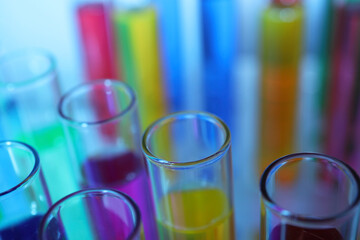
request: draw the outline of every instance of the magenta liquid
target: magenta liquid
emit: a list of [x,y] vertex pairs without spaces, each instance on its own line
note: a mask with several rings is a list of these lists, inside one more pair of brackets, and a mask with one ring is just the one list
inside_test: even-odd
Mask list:
[[109,187],[114,188],[129,195],[137,204],[140,208],[145,235],[146,239],[157,239],[157,234],[155,222],[153,206],[148,179],[142,159],[130,152],[124,154],[106,157],[89,158],[83,166],[83,169],[88,187]]
[[317,229],[304,228],[286,224],[284,225],[277,225],[272,231],[270,235],[269,240],[343,240],[343,238],[337,229],[333,228]]

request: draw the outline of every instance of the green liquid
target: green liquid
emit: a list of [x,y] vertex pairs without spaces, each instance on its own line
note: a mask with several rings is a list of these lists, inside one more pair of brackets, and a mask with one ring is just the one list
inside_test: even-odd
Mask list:
[[74,171],[72,167],[66,145],[64,133],[61,124],[55,125],[40,129],[27,134],[22,135],[18,140],[29,144],[35,148],[38,153],[40,158],[41,168],[45,178],[49,191],[51,199],[53,203],[57,201],[61,198],[80,189],[76,183]]
[[[43,173],[45,178],[50,195],[53,204],[60,199],[73,192],[80,190],[80,188],[76,181],[74,170],[71,163],[69,154],[67,149],[65,136],[61,124],[57,124],[22,135],[19,140],[27,143],[34,147],[39,154],[41,167]],[[73,208],[71,212],[67,211],[61,215],[63,225],[68,239],[94,239],[90,223],[90,217],[84,207],[79,207],[77,208]]]

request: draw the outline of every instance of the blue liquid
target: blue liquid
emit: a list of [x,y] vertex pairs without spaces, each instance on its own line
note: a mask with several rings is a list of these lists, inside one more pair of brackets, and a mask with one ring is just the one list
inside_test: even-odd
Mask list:
[[236,15],[235,11],[236,7],[235,1],[229,0],[205,0],[201,2],[202,4],[202,14],[204,50],[204,77],[205,99],[206,110],[219,116],[231,127],[231,117],[233,114],[233,102],[234,102],[232,94],[233,73],[232,72],[235,59],[236,49]]
[[18,224],[12,225],[10,226],[0,230],[0,239],[9,240],[37,240],[38,238],[38,228],[42,219],[42,215],[36,215],[20,222]]
[[163,66],[164,68],[165,80],[167,83],[167,90],[169,101],[169,107],[171,112],[176,111],[184,110],[184,98],[183,100],[185,86],[183,81],[184,75],[182,70],[183,68],[182,57],[183,59],[182,53],[183,51],[181,41],[181,36],[180,16],[178,3],[176,1],[160,0],[160,5],[159,17],[161,40],[161,47],[164,60]]

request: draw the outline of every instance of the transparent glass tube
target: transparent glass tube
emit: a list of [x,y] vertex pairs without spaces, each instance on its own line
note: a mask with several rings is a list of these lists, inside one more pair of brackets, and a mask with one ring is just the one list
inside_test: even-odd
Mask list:
[[360,182],[359,177],[354,170],[344,163],[336,159],[326,155],[311,153],[297,153],[282,157],[270,164],[261,177],[260,186],[262,198],[262,219],[261,223],[262,231],[260,239],[264,240],[323,239],[331,240],[356,239],[358,223],[359,222]]
[[24,142],[34,147],[40,156],[41,162],[42,170],[46,179],[52,201],[54,202],[70,193],[79,189],[76,184],[70,159],[66,146],[65,136],[57,113],[57,105],[60,98],[60,88],[57,77],[55,60],[51,54],[39,49],[27,49],[9,53],[0,57],[0,129],[2,140],[12,139]]
[[[71,194],[60,200],[51,207],[44,217],[40,227],[40,240],[77,239],[126,240],[131,240],[140,239],[140,226],[141,228],[140,212],[134,201],[127,195],[115,190],[107,189],[86,189]],[[90,220],[91,228],[91,234],[90,237],[88,231],[82,232],[82,229],[67,228],[68,224],[67,220],[69,220],[68,216],[79,210],[86,210],[86,215],[81,216],[74,215],[72,222],[81,222]],[[84,216],[88,218],[84,219]]]
[[165,117],[155,122],[145,131],[142,142],[142,148],[147,160],[147,164],[150,177],[156,212],[157,223],[160,239],[168,240],[179,239],[187,240],[194,239],[223,240],[234,239],[233,218],[232,168],[230,134],[229,130],[222,120],[211,114],[200,112],[180,112]]
[[40,169],[40,161],[37,152],[30,146],[24,143],[12,141],[2,141],[0,144],[0,229],[0,239],[23,239],[36,240],[41,219],[51,205],[51,202],[45,180]]
[[[140,146],[140,133],[136,99],[133,90],[126,84],[120,81],[106,79],[93,81],[77,86],[63,96],[59,104],[59,111],[65,130],[70,150],[76,164],[79,184],[83,187],[111,187],[127,194],[135,201],[141,210],[144,229],[146,239],[157,239],[157,234],[152,201],[149,188],[149,182]],[[94,100],[93,96],[98,96]]]

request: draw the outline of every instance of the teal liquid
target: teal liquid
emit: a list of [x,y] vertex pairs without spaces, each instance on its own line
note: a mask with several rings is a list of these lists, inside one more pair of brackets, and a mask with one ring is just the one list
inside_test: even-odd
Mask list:
[[33,131],[31,133],[22,135],[19,140],[27,143],[33,146],[39,154],[41,167],[43,173],[47,184],[51,199],[53,203],[57,201],[61,198],[75,191],[80,190],[76,182],[74,171],[72,167],[66,145],[64,133],[61,124],[57,124],[48,127]]
[[[44,128],[24,134],[18,139],[33,146],[39,154],[41,167],[42,171],[44,175],[51,199],[53,204],[60,199],[73,192],[81,189],[77,183],[67,147],[64,132],[61,124],[55,124]],[[84,207],[80,207],[68,212],[62,214],[62,220],[68,239],[93,239],[93,234],[90,225],[89,215]]]

